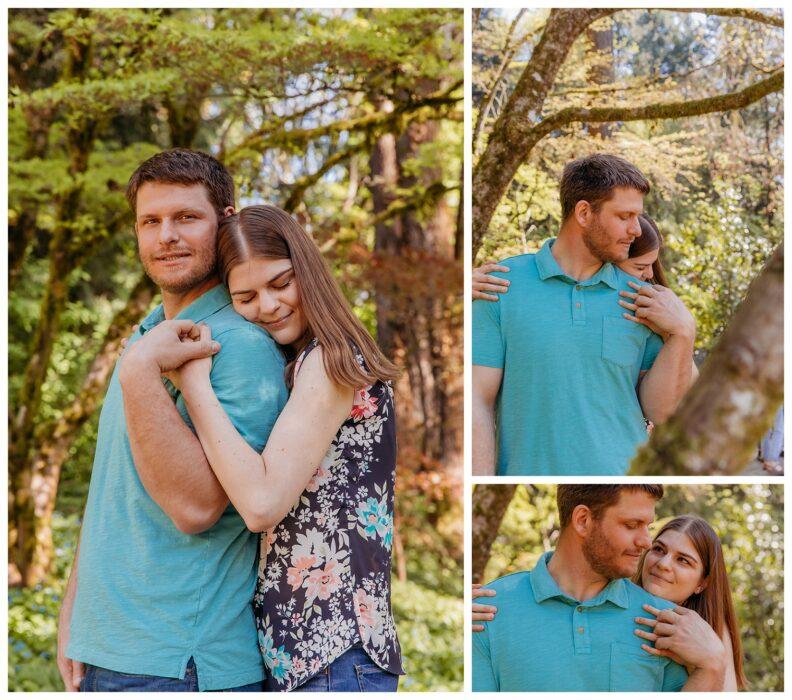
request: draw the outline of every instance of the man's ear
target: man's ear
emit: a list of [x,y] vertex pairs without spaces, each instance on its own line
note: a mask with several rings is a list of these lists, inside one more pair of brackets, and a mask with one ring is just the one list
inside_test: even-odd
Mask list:
[[578,225],[584,228],[588,226],[594,213],[592,206],[587,200],[581,200],[576,203],[573,215]]
[[235,209],[233,206],[229,206],[224,209],[223,213],[223,217],[227,217],[232,215],[236,213]]
[[585,505],[579,505],[574,508],[571,519],[571,526],[579,537],[584,538],[589,535],[592,527],[593,519],[593,515],[589,507]]

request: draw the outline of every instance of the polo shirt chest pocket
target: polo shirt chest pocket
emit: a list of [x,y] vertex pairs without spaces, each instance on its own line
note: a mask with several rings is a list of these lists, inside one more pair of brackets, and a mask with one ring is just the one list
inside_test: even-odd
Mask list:
[[640,364],[641,356],[645,342],[645,334],[642,328],[633,322],[621,317],[603,317],[602,340],[602,358],[622,367],[633,367]]
[[665,661],[660,658],[651,656],[640,648],[620,642],[613,642],[611,646],[609,691],[614,692],[657,692],[662,690]]

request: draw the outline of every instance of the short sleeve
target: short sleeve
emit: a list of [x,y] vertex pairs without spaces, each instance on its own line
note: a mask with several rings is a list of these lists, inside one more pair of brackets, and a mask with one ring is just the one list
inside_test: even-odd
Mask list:
[[677,662],[669,661],[664,671],[662,689],[663,692],[676,692],[681,691],[688,678],[687,670]]
[[[213,359],[210,381],[217,398],[234,426],[246,442],[257,452],[262,451],[278,416],[285,406],[288,396],[284,378],[284,358],[266,333],[253,327],[238,327],[224,331],[213,338],[221,344],[221,350]],[[177,404],[180,411],[191,426],[182,398],[180,395]]]
[[648,371],[653,365],[659,352],[662,348],[664,343],[661,337],[655,333],[651,332],[646,342],[641,365],[641,371]]
[[472,647],[473,665],[472,690],[475,692],[496,692],[500,690],[497,683],[492,665],[490,650],[488,625],[484,623],[485,631],[472,633],[473,642]]
[[505,345],[501,331],[500,315],[501,311],[501,301],[496,302],[481,300],[475,300],[472,305],[472,364],[477,365],[498,368],[504,368]]

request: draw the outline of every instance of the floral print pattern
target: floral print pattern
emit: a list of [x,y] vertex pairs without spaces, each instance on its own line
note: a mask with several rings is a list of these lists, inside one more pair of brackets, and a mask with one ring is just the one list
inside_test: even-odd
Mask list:
[[[376,665],[395,674],[404,673],[390,602],[390,579],[396,446],[392,386],[379,382],[356,392],[352,409],[296,505],[273,531],[263,534],[258,583],[254,598],[259,644],[268,673],[267,690],[295,690],[359,641]],[[295,364],[295,374],[308,353],[318,346],[314,338]]]

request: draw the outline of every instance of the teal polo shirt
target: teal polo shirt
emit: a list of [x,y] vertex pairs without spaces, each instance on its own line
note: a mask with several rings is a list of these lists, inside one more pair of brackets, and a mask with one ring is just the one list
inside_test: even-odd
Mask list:
[[650,369],[663,343],[660,337],[643,326],[621,317],[624,310],[618,303],[620,290],[633,291],[626,282],[639,281],[607,262],[589,279],[579,282],[564,273],[551,253],[552,238],[535,254],[527,254],[503,261],[510,269],[510,273],[490,273],[510,280],[509,291],[494,302],[479,300],[473,302],[472,349],[473,364],[504,370],[497,405],[497,475],[625,475],[639,445],[647,439],[646,426],[636,389],[641,371]]
[[641,606],[647,603],[662,610],[674,606],[668,601],[655,597],[626,579],[613,580],[595,597],[586,601],[576,601],[562,592],[548,571],[547,564],[553,552],[546,552],[532,571],[510,574],[486,586],[496,591],[497,613],[492,621],[484,623],[485,631],[473,634],[473,691],[557,691],[580,692],[617,691],[680,691],[687,679],[687,671],[683,667],[667,658],[653,656],[640,648],[643,640],[635,635],[635,617],[647,615]]
[[[187,535],[179,531],[161,508],[150,498],[138,477],[130,450],[117,367],[112,376],[100,416],[97,443],[80,543],[77,592],[73,610],[68,657],[123,673],[183,678],[189,658],[194,657],[200,690],[226,689],[260,681],[266,676],[259,651],[251,601],[256,581],[259,535],[248,531],[242,518],[230,504],[214,527],[198,535]],[[222,348],[212,361],[211,383],[229,418],[252,448],[261,451],[287,398],[283,358],[267,333],[234,312],[227,289],[220,284],[200,297],[177,316],[208,324]],[[131,343],[165,319],[161,305],[143,321]],[[182,417],[189,420],[183,399],[168,381],[167,386]]]

